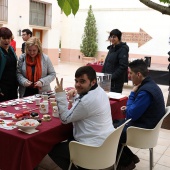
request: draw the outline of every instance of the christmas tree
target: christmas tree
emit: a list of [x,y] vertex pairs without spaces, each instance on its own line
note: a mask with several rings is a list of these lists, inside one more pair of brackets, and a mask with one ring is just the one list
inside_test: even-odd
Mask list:
[[80,50],[86,58],[87,57],[95,57],[95,56],[97,52],[98,47],[97,42],[97,32],[96,21],[92,10],[92,6],[90,5],[88,12],[88,16],[87,16],[85,25],[84,29],[84,33],[82,39],[82,44],[80,46]]

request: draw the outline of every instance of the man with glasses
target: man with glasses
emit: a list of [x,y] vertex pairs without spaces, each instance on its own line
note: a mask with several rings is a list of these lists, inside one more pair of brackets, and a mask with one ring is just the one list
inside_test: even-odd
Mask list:
[[25,41],[22,45],[21,51],[23,52],[21,53],[25,53],[25,43],[31,36],[32,38],[32,32],[28,29],[23,29],[22,31],[22,35],[23,41]]

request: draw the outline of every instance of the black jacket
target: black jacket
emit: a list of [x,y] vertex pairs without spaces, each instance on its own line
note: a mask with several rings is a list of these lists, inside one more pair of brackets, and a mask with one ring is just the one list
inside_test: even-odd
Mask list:
[[111,86],[114,86],[116,84],[123,84],[125,79],[125,76],[127,76],[128,64],[128,60],[129,56],[128,51],[129,53],[129,48],[126,44],[126,43],[121,42],[121,43],[115,46],[115,47],[112,45],[108,47],[109,51],[106,57],[102,71],[104,73],[112,74],[112,79]]

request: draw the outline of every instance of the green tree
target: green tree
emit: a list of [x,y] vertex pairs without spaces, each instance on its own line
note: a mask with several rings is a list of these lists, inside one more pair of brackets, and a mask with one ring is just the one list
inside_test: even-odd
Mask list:
[[[160,12],[163,14],[168,15],[170,15],[170,0],[159,0],[160,2],[160,4],[157,3],[152,2],[154,1],[148,0],[138,0],[142,3],[150,8],[151,8]],[[79,0],[57,0],[58,2],[59,7],[60,5],[61,10],[63,10],[66,15],[67,16],[71,14],[71,12],[75,15],[77,12],[79,8]],[[164,5],[161,4],[162,3],[164,3]]]
[[94,57],[96,55],[98,47],[97,42],[97,32],[96,21],[92,10],[92,6],[90,5],[88,12],[88,16],[87,16],[85,25],[84,29],[84,33],[82,39],[82,44],[80,46],[80,50],[86,58],[87,57]]

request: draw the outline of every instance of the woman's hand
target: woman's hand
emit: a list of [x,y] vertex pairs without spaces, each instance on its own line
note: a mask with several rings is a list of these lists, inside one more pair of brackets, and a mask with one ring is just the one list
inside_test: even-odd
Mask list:
[[59,84],[58,78],[56,78],[56,83],[57,85],[55,87],[55,91],[56,93],[61,92],[65,91],[63,89],[63,79],[62,77]]
[[43,85],[41,81],[38,81],[34,83],[34,87],[42,87]]
[[31,81],[27,80],[24,84],[25,87],[29,87],[32,83]]

